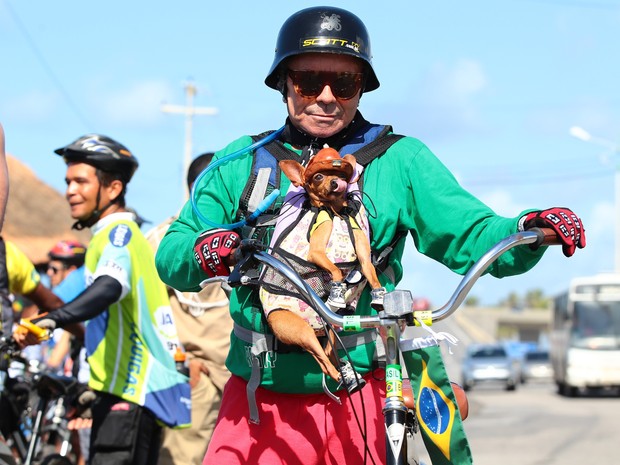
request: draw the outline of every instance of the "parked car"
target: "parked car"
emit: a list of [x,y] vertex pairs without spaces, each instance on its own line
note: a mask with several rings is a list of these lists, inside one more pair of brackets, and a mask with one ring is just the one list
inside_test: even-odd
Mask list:
[[467,353],[462,363],[462,383],[463,387],[466,391],[481,383],[501,384],[509,391],[515,390],[519,379],[519,375],[515,361],[511,358],[503,345],[499,344],[476,344],[468,347]]
[[523,364],[521,372],[521,379],[522,383],[535,380],[545,381],[549,381],[553,378],[553,373],[548,351],[544,350],[537,350],[535,351],[527,352],[524,356]]
[[527,353],[538,349],[538,344],[530,341],[516,341],[510,340],[502,343],[503,347],[505,348],[513,362],[516,372],[517,370],[516,379],[522,382],[523,378],[522,373],[524,362],[526,352]]

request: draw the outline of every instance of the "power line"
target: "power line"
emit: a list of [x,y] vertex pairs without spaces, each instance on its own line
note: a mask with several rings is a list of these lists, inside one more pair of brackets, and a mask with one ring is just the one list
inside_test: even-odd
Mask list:
[[5,3],[12,18],[37,59],[50,79],[62,96],[67,104],[79,120],[84,124],[87,129],[92,131],[93,126],[89,120],[80,110],[62,84],[60,80],[55,74],[47,62],[44,56],[38,48],[35,42],[30,35],[27,29],[16,13],[8,0]]

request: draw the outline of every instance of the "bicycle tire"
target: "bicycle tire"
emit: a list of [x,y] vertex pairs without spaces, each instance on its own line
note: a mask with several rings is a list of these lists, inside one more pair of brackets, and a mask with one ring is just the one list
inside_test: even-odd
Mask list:
[[44,458],[40,463],[40,465],[75,465],[68,457],[57,454],[52,454]]

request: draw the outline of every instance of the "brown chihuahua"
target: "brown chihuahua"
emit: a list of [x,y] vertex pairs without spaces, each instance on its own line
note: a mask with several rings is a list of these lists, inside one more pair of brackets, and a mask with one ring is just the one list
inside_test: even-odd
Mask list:
[[[333,307],[346,308],[345,296],[346,286],[342,271],[327,257],[326,250],[332,232],[334,215],[345,219],[351,223],[354,239],[354,250],[364,275],[371,287],[372,303],[373,307],[381,307],[386,290],[381,286],[371,259],[371,251],[369,239],[355,219],[347,215],[339,215],[347,204],[347,186],[352,182],[356,164],[355,156],[347,155],[341,158],[338,152],[331,148],[324,148],[313,157],[305,168],[296,161],[284,160],[279,163],[282,170],[295,187],[303,186],[306,191],[312,205],[321,209],[311,230],[307,260],[315,264],[331,274],[332,282],[328,304]],[[316,359],[324,373],[339,381],[351,392],[361,388],[366,382],[354,372],[348,362],[341,362],[340,373],[331,361],[335,358],[330,345],[322,347],[313,328],[300,316],[290,311],[275,311],[269,313],[267,319],[276,337],[285,344],[295,344],[308,351]]]
[[[306,168],[294,160],[280,161],[279,166],[295,187],[302,186],[306,191],[312,205],[320,209],[316,222],[311,231],[307,260],[329,272],[333,279],[328,304],[333,307],[346,308],[344,296],[346,288],[342,271],[327,257],[326,250],[332,231],[334,216],[338,216],[347,205],[347,186],[358,179],[352,179],[356,164],[355,156],[348,154],[341,158],[339,153],[335,149],[326,147],[311,158]],[[381,308],[385,289],[381,286],[372,262],[370,242],[366,234],[354,218],[347,216],[352,227],[355,251],[363,275],[371,286],[373,307]]]

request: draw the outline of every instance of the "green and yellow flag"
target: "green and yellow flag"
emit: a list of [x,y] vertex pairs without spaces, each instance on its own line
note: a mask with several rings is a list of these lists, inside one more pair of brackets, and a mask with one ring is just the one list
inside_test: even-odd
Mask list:
[[404,341],[401,347],[403,357],[411,383],[415,400],[416,413],[425,445],[433,465],[468,465],[473,463],[471,452],[463,427],[460,412],[449,380],[446,371],[437,339],[433,337],[427,337]]

